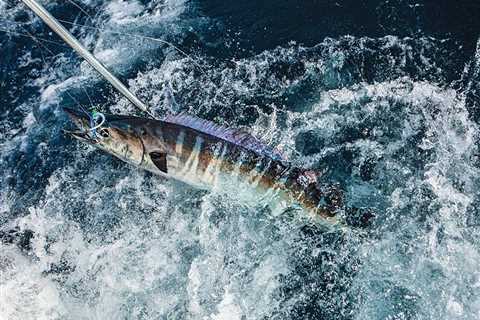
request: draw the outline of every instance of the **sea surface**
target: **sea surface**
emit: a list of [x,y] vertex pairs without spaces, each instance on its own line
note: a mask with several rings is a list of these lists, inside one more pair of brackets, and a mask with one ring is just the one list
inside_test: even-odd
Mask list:
[[61,129],[71,125],[60,107],[84,108],[121,114],[139,114],[19,1],[0,0],[0,319],[351,319],[480,319],[480,127],[480,1],[434,0],[263,0],[163,0],[40,0],[66,27],[160,116],[169,112],[185,112],[232,127],[245,128],[285,154],[295,165],[322,171],[325,181],[341,185],[348,205],[373,211],[376,217],[360,231],[345,232],[326,230],[294,210],[276,216],[261,203],[247,206],[234,195],[210,193],[145,172],[63,135]]

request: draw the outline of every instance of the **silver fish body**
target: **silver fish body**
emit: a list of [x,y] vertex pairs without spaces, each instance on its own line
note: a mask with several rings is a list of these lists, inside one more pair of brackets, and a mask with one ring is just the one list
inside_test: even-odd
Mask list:
[[318,175],[312,171],[294,167],[282,160],[280,156],[256,139],[246,133],[221,127],[210,122],[189,116],[168,117],[164,120],[155,120],[136,117],[107,115],[105,124],[98,129],[94,137],[89,130],[89,123],[86,115],[74,110],[66,109],[71,118],[82,131],[74,136],[114,155],[122,160],[159,175],[175,179],[202,189],[225,191],[240,198],[245,197],[253,200],[264,199],[273,206],[286,207],[293,204],[298,204],[322,222],[337,224],[336,211],[341,205],[341,194],[335,186],[322,186],[318,181]]

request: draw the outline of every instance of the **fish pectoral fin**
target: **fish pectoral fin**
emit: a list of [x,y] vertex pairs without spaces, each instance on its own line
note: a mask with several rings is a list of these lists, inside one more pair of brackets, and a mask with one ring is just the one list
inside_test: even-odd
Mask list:
[[150,152],[149,155],[153,163],[158,169],[164,173],[168,173],[167,164],[167,153],[163,152]]

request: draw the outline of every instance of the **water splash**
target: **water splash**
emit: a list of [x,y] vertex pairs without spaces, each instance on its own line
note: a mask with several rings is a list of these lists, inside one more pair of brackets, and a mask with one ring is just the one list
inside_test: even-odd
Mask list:
[[[113,52],[116,60],[106,60],[114,69],[131,78],[129,86],[162,114],[168,111],[165,87],[169,86],[180,109],[231,126],[244,127],[278,147],[296,164],[321,170],[326,180],[340,181],[351,206],[374,208],[377,217],[367,233],[328,233],[293,213],[273,216],[265,209],[246,205],[231,195],[202,192],[149,174],[65,139],[58,132],[67,119],[55,108],[69,102],[65,88],[79,94],[83,86],[93,93],[102,88],[86,66],[79,67],[64,51],[48,59],[45,67],[36,50],[18,51],[18,83],[29,84],[21,96],[13,86],[1,95],[11,108],[1,115],[1,229],[32,230],[34,235],[29,251],[8,243],[0,243],[0,313],[10,319],[49,318],[230,318],[427,319],[431,318],[474,319],[479,318],[478,230],[478,153],[477,146],[478,126],[470,119],[463,90],[450,85],[458,49],[447,40],[393,37],[369,38],[342,37],[326,39],[312,48],[293,43],[248,57],[219,61],[199,51],[197,62],[205,68],[204,74],[189,60],[172,52],[170,48],[137,42],[128,43],[110,35],[77,28],[80,38],[98,53]],[[187,39],[189,26],[205,26],[205,18],[195,18],[188,3],[125,1],[131,10],[119,13],[120,2],[83,1],[84,8],[102,8],[94,21],[107,29],[150,30],[175,39]],[[104,90],[104,107],[123,114],[133,111],[126,101]],[[18,6],[7,12],[18,15]],[[63,6],[52,4],[53,9],[61,11]],[[81,103],[90,103],[80,94]]]

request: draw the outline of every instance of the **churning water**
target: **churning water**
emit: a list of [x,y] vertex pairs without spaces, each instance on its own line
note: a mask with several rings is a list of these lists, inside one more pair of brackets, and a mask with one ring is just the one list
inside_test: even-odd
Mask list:
[[[0,170],[0,229],[4,239],[0,245],[0,319],[480,319],[480,217],[478,212],[480,173],[477,81],[480,77],[480,50],[475,54],[475,40],[459,38],[454,33],[430,34],[426,4],[403,1],[377,1],[373,8],[382,32],[365,22],[355,20],[355,2],[343,1],[305,6],[305,20],[297,4],[287,1],[257,4],[195,1],[75,0],[85,12],[68,2],[43,1],[57,18],[75,23],[66,25],[107,65],[126,80],[134,92],[161,114],[170,111],[165,100],[173,101],[176,109],[234,127],[245,127],[282,151],[295,165],[322,170],[326,180],[341,183],[348,205],[372,209],[377,216],[363,233],[326,232],[296,212],[275,216],[260,205],[250,206],[236,200],[235,195],[208,193],[146,173],[63,136],[59,130],[69,124],[60,106],[97,106],[100,110],[127,114],[136,112],[21,4],[0,0],[1,29],[11,32],[0,37]],[[189,54],[191,58],[163,43],[126,35],[126,33],[155,37],[171,42]],[[321,31],[312,26],[317,20],[327,29]],[[361,14],[368,14],[364,3],[358,5]],[[333,16],[353,18],[349,23]],[[309,12],[324,9],[333,13]]]

